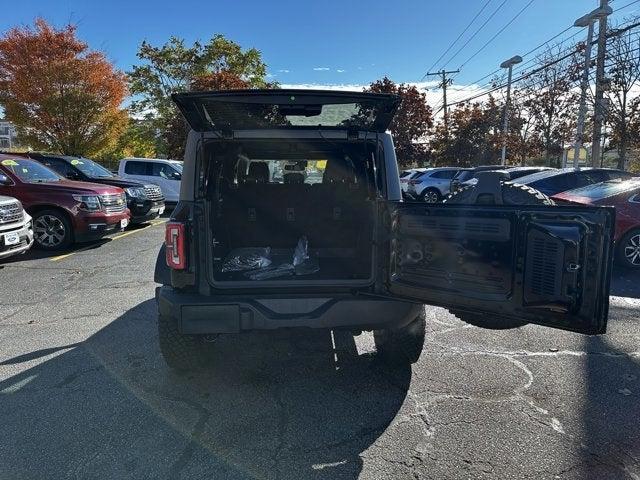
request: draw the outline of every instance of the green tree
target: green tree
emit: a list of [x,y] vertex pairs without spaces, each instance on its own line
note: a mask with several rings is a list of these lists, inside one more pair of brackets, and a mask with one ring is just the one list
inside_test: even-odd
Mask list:
[[180,116],[170,97],[172,93],[184,92],[204,83],[206,79],[217,74],[227,74],[241,81],[249,88],[265,88],[270,86],[266,80],[266,65],[263,61],[260,51],[254,48],[243,50],[241,46],[217,33],[208,42],[203,44],[197,41],[188,47],[183,39],[172,37],[161,47],[154,46],[145,41],[141,44],[137,56],[144,63],[134,66],[129,74],[129,88],[134,97],[131,107],[132,113],[149,124],[148,132],[157,132],[158,154],[177,158],[182,154],[183,144],[179,142],[184,138],[181,134],[177,139],[174,133],[176,126],[181,124]]

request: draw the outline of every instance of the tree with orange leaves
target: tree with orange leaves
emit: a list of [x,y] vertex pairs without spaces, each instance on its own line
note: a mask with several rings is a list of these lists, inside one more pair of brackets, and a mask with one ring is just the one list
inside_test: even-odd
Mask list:
[[87,45],[76,37],[76,27],[70,24],[58,30],[39,17],[33,27],[13,28],[0,37],[0,102],[8,119],[16,124],[21,143],[36,148],[76,155],[94,155],[114,144],[127,125],[127,114],[120,106],[127,93],[125,75],[114,68],[102,53],[90,50]]

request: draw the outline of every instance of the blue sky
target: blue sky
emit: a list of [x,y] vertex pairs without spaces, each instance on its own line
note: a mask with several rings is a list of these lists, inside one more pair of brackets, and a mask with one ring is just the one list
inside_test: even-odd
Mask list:
[[[417,82],[484,4],[485,0],[393,1],[369,0],[365,2],[325,0],[315,2],[254,0],[241,1],[139,0],[27,0],[7,2],[0,16],[0,32],[16,25],[31,23],[38,15],[59,26],[69,22],[78,24],[79,36],[96,49],[102,50],[125,72],[136,62],[136,49],[144,38],[153,44],[162,44],[171,34],[191,40],[208,38],[214,33],[221,33],[247,47],[260,48],[272,76],[283,84],[366,84],[385,75],[399,82]],[[533,4],[487,48],[464,66],[455,82],[459,84],[468,84],[495,69],[502,60],[531,49],[570,25],[574,19],[596,7],[598,0],[534,0]],[[455,69],[513,17],[530,0],[508,0],[487,25],[446,68]],[[503,1],[492,0],[466,35],[471,34]],[[613,16],[621,19],[624,14],[638,13],[639,3]],[[614,0],[611,7],[618,8],[631,0]]]

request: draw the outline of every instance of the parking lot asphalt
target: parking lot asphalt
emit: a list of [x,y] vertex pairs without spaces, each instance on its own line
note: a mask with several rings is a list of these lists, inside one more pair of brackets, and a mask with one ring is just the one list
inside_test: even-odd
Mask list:
[[411,369],[389,370],[377,362],[370,333],[354,337],[341,332],[289,331],[222,337],[214,345],[213,366],[204,372],[182,376],[169,371],[159,355],[155,322],[153,267],[164,227],[158,223],[96,244],[52,257],[34,251],[0,265],[0,479],[127,478],[305,479],[526,478],[599,479],[640,478],[640,273],[615,271],[608,334],[596,338],[533,326],[504,331],[490,331],[468,326],[441,308],[428,307],[428,334],[420,361]]

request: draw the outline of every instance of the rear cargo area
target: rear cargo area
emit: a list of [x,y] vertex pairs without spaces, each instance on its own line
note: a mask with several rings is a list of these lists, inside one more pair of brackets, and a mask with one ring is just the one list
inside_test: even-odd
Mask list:
[[262,281],[317,282],[351,281],[361,283],[372,278],[374,221],[376,216],[375,149],[363,142],[254,140],[239,142],[213,142],[209,144],[203,161],[206,179],[205,189],[210,202],[209,229],[211,237],[210,250],[214,282],[258,282]]

